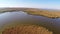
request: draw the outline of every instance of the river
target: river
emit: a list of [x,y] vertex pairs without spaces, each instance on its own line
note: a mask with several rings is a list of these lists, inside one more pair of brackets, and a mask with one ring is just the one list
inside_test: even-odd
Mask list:
[[53,34],[60,34],[60,18],[56,19],[58,18],[54,19],[41,16],[32,15],[25,13],[27,12],[20,11],[16,11],[14,12],[9,12],[1,13],[0,16],[0,27],[5,26],[5,25],[13,23],[13,24],[16,23],[20,24],[18,23],[22,24],[20,23],[30,24],[37,24],[46,28],[50,30],[51,31],[53,31]]

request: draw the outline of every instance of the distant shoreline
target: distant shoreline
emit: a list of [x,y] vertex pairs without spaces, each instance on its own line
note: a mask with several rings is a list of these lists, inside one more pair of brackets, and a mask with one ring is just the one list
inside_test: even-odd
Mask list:
[[8,12],[19,11],[23,11],[28,13],[29,14],[37,15],[46,17],[54,19],[56,18],[60,18],[60,14],[59,10],[47,10],[34,8],[2,8],[4,9],[0,9],[0,13]]

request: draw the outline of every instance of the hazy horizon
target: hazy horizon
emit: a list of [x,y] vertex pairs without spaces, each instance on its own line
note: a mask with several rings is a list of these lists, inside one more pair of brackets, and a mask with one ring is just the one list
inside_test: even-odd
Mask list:
[[51,9],[60,9],[60,5],[58,4],[60,4],[60,0],[0,0],[0,8],[9,7],[25,7],[34,8],[38,8]]

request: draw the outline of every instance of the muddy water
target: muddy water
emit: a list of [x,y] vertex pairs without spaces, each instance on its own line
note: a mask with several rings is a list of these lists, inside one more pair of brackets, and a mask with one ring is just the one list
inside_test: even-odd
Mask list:
[[14,23],[18,24],[16,23],[21,24],[21,23],[24,24],[37,24],[46,28],[50,30],[51,32],[52,30],[54,34],[60,34],[60,18],[56,19],[53,19],[41,16],[31,15],[28,14],[22,11],[16,11],[14,12],[9,12],[1,13],[0,16],[0,27],[10,24],[16,24]]

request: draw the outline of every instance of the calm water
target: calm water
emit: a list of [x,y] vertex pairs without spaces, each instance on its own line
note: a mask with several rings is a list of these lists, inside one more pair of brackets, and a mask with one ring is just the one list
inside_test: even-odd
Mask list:
[[45,27],[49,29],[49,30],[54,32],[54,34],[60,34],[60,18],[56,19],[53,19],[41,16],[31,15],[28,14],[24,12],[20,11],[18,12],[11,12],[1,13],[0,16],[0,26],[4,25],[4,26],[11,23],[21,23],[34,24],[38,24]]

